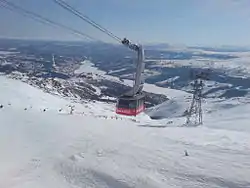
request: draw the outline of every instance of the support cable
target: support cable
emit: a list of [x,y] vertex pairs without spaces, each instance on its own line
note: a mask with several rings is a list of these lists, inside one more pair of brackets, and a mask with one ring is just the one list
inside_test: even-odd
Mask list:
[[71,33],[81,37],[87,38],[93,40],[98,40],[91,36],[82,32],[71,28],[67,26],[60,23],[58,23],[42,16],[38,14],[25,9],[13,3],[6,0],[0,0],[0,7],[7,9],[13,12],[18,13],[26,17],[28,17],[36,21],[46,25],[54,26],[59,27],[66,30],[70,31]]
[[53,0],[53,1],[64,9],[70,12],[75,15],[81,19],[94,27],[102,32],[106,34],[112,38],[120,43],[122,42],[122,39],[103,27],[91,19],[87,16],[78,11],[70,5],[64,1],[60,0]]

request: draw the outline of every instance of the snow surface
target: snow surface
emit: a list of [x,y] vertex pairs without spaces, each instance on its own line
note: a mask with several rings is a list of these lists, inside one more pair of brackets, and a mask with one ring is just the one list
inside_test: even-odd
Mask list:
[[188,103],[183,101],[183,102],[178,101],[180,100],[170,99],[162,104],[158,105],[155,107],[146,111],[149,116],[153,118],[169,118],[182,117],[186,109],[187,110],[188,108]]
[[[0,103],[4,105],[0,112],[0,150],[1,154],[0,167],[0,187],[7,188],[56,188],[78,188],[87,187],[110,188],[130,188],[134,187],[145,188],[192,187],[192,188],[203,187],[216,188],[220,187],[241,188],[250,187],[250,132],[245,125],[238,129],[241,124],[247,124],[249,117],[250,104],[240,105],[240,101],[210,101],[206,105],[211,108],[212,113],[206,114],[204,126],[191,128],[178,126],[183,123],[183,119],[179,118],[174,119],[174,123],[167,127],[166,120],[150,120],[144,113],[135,119],[126,118],[121,116],[114,117],[113,106],[101,103],[75,104],[76,108],[73,115],[69,115],[68,111],[58,112],[60,108],[66,109],[71,102],[45,93],[20,81],[8,79],[0,75]],[[166,89],[165,93],[170,93],[174,91]],[[46,112],[40,110],[44,108],[49,108]],[[32,108],[24,110],[30,104]],[[216,108],[223,109],[217,113]],[[190,156],[184,155],[186,150]],[[228,108],[229,104],[236,107]]]
[[19,52],[4,51],[0,51],[0,55],[4,55],[15,54]]
[[109,80],[116,81],[120,82],[119,78],[109,75],[104,71],[100,70],[96,67],[95,66],[93,62],[92,64],[92,62],[88,60],[83,60],[85,61],[81,62],[81,66],[76,70],[74,72],[75,74],[88,73],[93,73],[96,80],[97,79],[104,79],[104,78]]
[[[169,98],[181,98],[190,96],[190,94],[185,92],[185,91],[178,90],[166,88],[157,86],[153,84],[151,84],[145,83],[143,89],[144,91],[151,92],[157,94],[161,94],[165,95]],[[129,85],[127,86],[132,86],[133,84],[133,80],[124,80],[124,84]]]
[[222,72],[226,72],[229,75],[236,77],[236,76],[241,77],[249,77],[250,75],[250,62],[249,64],[250,56],[250,52],[214,52],[204,51],[200,53],[209,54],[215,54],[228,55],[238,57],[236,58],[223,60],[223,59],[219,60],[219,59],[214,60],[210,58],[194,57],[190,60],[176,60],[175,59],[173,63],[161,63],[164,62],[169,62],[172,61],[167,59],[159,61],[158,60],[154,66],[167,67],[177,67],[190,66],[194,68],[202,68],[206,69],[207,68],[213,70],[218,70]]
[[96,67],[94,65],[91,61],[87,60],[83,60],[85,61],[81,62],[81,67],[80,65],[79,69],[75,70],[74,74],[75,72],[75,74],[88,73],[92,73],[90,72],[97,74],[101,74],[99,75],[105,74],[105,72],[100,70]]

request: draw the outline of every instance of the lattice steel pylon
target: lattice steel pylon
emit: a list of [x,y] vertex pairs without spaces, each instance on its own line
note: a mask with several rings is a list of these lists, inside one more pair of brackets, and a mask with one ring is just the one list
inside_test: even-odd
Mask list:
[[192,85],[193,85],[193,96],[192,101],[190,107],[187,112],[186,126],[198,126],[203,124],[202,109],[202,93],[204,84],[202,80],[198,78],[197,78]]

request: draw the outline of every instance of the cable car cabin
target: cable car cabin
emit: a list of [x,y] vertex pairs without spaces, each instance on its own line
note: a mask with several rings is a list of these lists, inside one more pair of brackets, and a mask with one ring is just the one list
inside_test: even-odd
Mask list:
[[140,94],[133,97],[129,96],[123,96],[119,98],[117,104],[116,109],[116,113],[118,114],[130,116],[135,116],[144,111],[145,109],[145,96],[144,94]]

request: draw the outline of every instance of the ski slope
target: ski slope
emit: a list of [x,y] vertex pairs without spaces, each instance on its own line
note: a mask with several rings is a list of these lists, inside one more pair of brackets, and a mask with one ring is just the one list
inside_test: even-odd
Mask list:
[[[109,188],[137,188],[202,187],[216,188],[220,187],[241,188],[250,187],[250,133],[243,126],[241,130],[236,130],[240,123],[248,122],[248,113],[250,108],[248,104],[230,109],[224,108],[220,114],[216,111],[206,115],[204,126],[194,128],[178,127],[184,119],[177,118],[171,126],[167,127],[163,120],[159,121],[151,120],[145,115],[141,115],[136,122],[128,118],[119,117],[118,119],[114,118],[112,106],[100,103],[74,104],[76,107],[74,113],[70,115],[67,107],[71,102],[61,98],[44,93],[38,89],[16,80],[9,79],[0,75],[0,103],[4,105],[0,112],[0,150],[1,154],[0,167],[0,187],[7,188],[60,188],[79,188],[86,187]],[[208,105],[213,110],[212,106],[223,108],[223,101],[213,101]],[[232,128],[227,130],[225,124]],[[33,107],[24,110],[28,105]],[[155,125],[160,125],[156,128],[149,125]],[[190,156],[184,155],[186,150]],[[44,113],[43,108],[48,108]],[[62,112],[57,111],[62,108]]]

